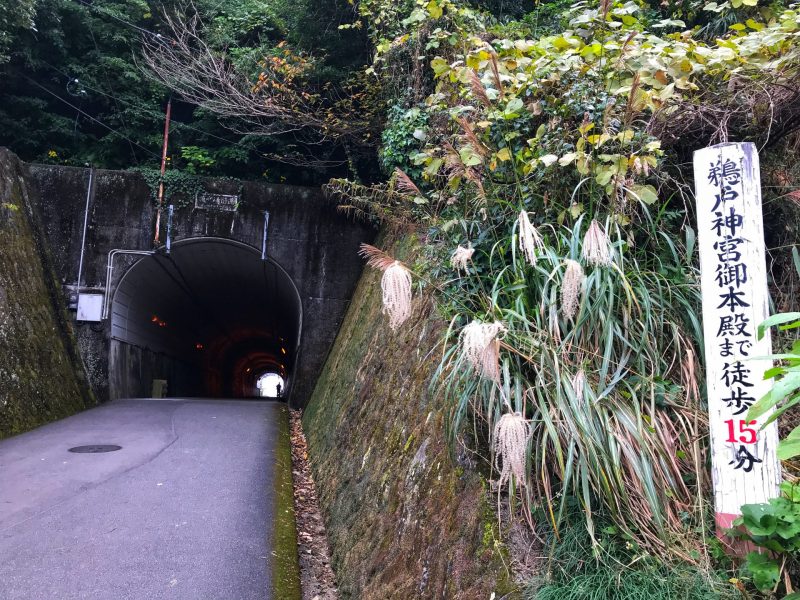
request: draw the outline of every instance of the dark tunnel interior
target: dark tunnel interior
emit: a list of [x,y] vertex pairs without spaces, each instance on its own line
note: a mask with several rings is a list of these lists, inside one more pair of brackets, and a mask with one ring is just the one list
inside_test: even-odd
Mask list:
[[173,244],[170,254],[157,253],[139,260],[121,279],[111,305],[111,343],[121,346],[116,359],[110,359],[110,379],[120,382],[118,396],[149,395],[151,381],[145,381],[137,388],[136,379],[167,379],[168,397],[192,396],[240,398],[258,396],[258,379],[268,373],[278,373],[285,381],[284,396],[289,397],[302,324],[302,304],[294,283],[282,268],[270,259],[262,260],[260,252],[239,242],[214,238],[194,238]]

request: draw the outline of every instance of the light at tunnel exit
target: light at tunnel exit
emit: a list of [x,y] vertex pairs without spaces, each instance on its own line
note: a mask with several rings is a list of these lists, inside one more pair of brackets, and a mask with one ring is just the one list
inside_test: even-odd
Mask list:
[[280,386],[282,392],[284,389],[285,383],[282,377],[276,373],[267,373],[260,377],[257,383],[258,390],[261,397],[279,397],[278,386]]

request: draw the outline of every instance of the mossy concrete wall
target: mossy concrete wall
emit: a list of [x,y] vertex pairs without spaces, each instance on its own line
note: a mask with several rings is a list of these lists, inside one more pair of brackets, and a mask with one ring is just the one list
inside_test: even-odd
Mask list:
[[437,343],[446,325],[432,314],[431,303],[417,298],[414,316],[396,333],[391,332],[381,311],[380,274],[372,271],[363,274],[343,324],[302,420],[308,439],[310,460],[323,507],[337,580],[343,597],[365,600],[429,598],[489,599],[493,591],[499,599],[511,590],[499,547],[495,543],[497,524],[484,480],[475,472],[458,465],[449,452],[444,434],[447,409],[428,389],[442,349]]
[[25,431],[47,422],[75,413],[93,403],[78,354],[74,334],[63,303],[61,291],[53,270],[51,256],[45,243],[40,220],[30,196],[23,166],[13,154],[0,147],[0,438]]

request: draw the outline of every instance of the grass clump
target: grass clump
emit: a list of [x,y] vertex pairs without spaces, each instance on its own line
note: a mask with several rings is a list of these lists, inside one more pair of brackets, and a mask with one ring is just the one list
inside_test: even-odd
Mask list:
[[545,533],[549,555],[549,559],[541,575],[530,581],[524,593],[525,600],[731,600],[744,598],[741,593],[725,574],[682,563],[670,563],[643,550],[627,536],[621,534],[608,518],[597,517],[600,530],[594,543],[586,530],[575,501],[567,520],[569,524],[561,528],[557,538],[552,528]]
[[742,598],[732,590],[722,594],[720,589],[723,584],[715,585],[702,573],[687,567],[667,567],[663,565],[645,569],[621,569],[606,565],[599,565],[591,570],[562,581],[545,584],[536,591],[525,595],[530,600],[702,600],[718,600],[722,598]]

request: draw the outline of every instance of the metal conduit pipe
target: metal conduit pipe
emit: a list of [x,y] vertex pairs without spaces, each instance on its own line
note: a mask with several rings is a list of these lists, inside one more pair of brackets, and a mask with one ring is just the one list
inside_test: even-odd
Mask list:
[[82,235],[81,248],[79,262],[77,280],[77,292],[80,296],[82,284],[82,275],[85,252],[86,236],[87,232],[90,203],[93,189],[94,173],[94,169],[90,167],[89,174],[89,180],[87,190]]
[[102,315],[102,320],[108,319],[110,310],[112,294],[111,285],[113,270],[113,264],[114,258],[118,255],[138,255],[143,257],[155,254],[155,251],[147,251],[120,249],[114,249],[109,252],[107,263],[107,269],[104,304]]

